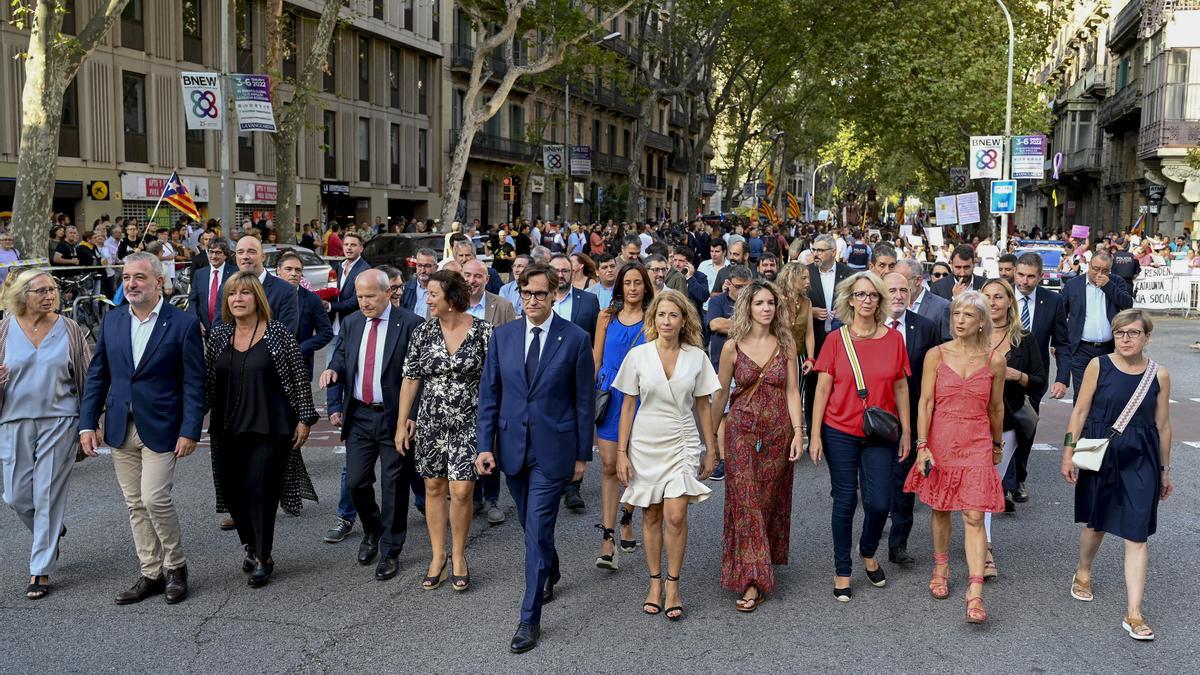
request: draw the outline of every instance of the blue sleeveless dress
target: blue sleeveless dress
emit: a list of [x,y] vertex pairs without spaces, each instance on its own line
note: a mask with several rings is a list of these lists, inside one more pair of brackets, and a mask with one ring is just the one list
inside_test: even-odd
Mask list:
[[597,380],[597,390],[611,390],[611,397],[604,417],[597,423],[596,434],[599,439],[614,442],[618,440],[620,418],[624,395],[620,390],[610,388],[627,354],[633,347],[645,343],[645,338],[643,330],[644,320],[632,325],[621,324],[618,316],[614,316],[607,328],[601,365]]
[[[1159,435],[1155,419],[1159,383],[1155,380],[1123,433],[1113,437],[1098,472],[1079,471],[1075,494],[1075,521],[1095,530],[1105,532],[1133,542],[1145,542],[1156,530],[1157,508],[1161,491],[1161,464]],[[1096,390],[1083,432],[1086,438],[1105,438],[1111,433],[1111,428],[1138,387],[1142,374],[1132,375],[1121,372],[1106,355],[1099,358],[1100,371]]]

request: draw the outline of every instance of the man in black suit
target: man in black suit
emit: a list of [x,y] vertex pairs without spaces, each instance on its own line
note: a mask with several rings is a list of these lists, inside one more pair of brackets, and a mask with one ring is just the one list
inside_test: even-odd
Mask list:
[[[423,321],[414,314],[390,304],[387,275],[378,270],[368,270],[357,275],[355,287],[359,310],[347,316],[328,369],[322,373],[320,384],[323,388],[341,382],[343,393],[340,409],[329,413],[342,413],[342,438],[346,446],[347,482],[355,508],[362,521],[364,534],[357,556],[360,565],[370,565],[382,551],[375,573],[376,580],[386,580],[395,576],[399,570],[398,559],[406,539],[408,506],[407,486],[414,471],[413,459],[396,451],[395,438],[402,378],[402,367],[411,333]],[[382,507],[375,502],[375,462],[380,462]],[[365,339],[367,348],[360,349]]]
[[[815,353],[809,356],[815,359],[819,354],[827,335],[832,329],[835,286],[853,273],[848,266],[836,262],[837,249],[834,237],[828,233],[816,236],[811,248],[815,261],[809,265],[810,281],[808,296],[812,303],[814,342]],[[811,434],[811,412],[815,395],[817,381],[817,377],[805,377],[804,382],[804,410],[806,427]]]
[[423,318],[428,318],[428,307],[426,299],[426,288],[431,274],[437,270],[437,253],[430,248],[422,248],[417,250],[414,256],[414,262],[415,274],[405,282],[399,302],[401,307],[413,312]]
[[[1056,377],[1050,388],[1051,397],[1058,399],[1065,396],[1071,372],[1070,355],[1064,302],[1061,295],[1041,287],[1043,260],[1037,253],[1029,252],[1019,257],[1014,270],[1018,314],[1023,327],[1034,340],[1049,374],[1050,347],[1054,348]],[[1028,494],[1025,485],[1028,460],[1034,439],[1018,436],[1015,454],[1004,479],[1005,490],[1012,493],[1013,500],[1020,503],[1028,500]],[[1046,390],[1028,391],[1029,399],[1034,409],[1040,413],[1040,402]]]
[[1111,327],[1111,320],[1118,312],[1133,307],[1133,299],[1123,279],[1111,275],[1112,255],[1106,251],[1095,253],[1089,263],[1086,275],[1074,278],[1064,283],[1061,294],[1065,305],[1068,338],[1071,354],[1070,364],[1073,387],[1077,398],[1082,381],[1085,368],[1092,358],[1114,352],[1114,346]]
[[232,252],[228,242],[223,239],[214,239],[210,238],[207,249],[207,259],[209,264],[193,271],[188,298],[188,310],[199,318],[202,334],[206,333],[214,321],[220,321],[221,309],[220,298],[225,280],[238,269],[232,262]]
[[930,287],[931,291],[947,300],[952,300],[964,291],[981,289],[987,279],[982,276],[974,274],[975,262],[975,252],[971,246],[963,244],[955,247],[952,254],[950,264],[951,274],[936,281]]
[[[890,273],[883,278],[890,302],[885,326],[900,332],[904,338],[911,370],[908,380],[910,403],[909,407],[911,419],[909,428],[915,431],[925,356],[930,349],[941,343],[936,325],[931,321],[917,314],[909,309],[911,290],[908,278],[902,273]],[[907,456],[893,463],[893,477],[889,540],[889,560],[896,564],[911,565],[915,561],[907,550],[907,542],[913,523],[914,494],[903,492],[903,484],[915,461],[916,453],[915,445],[917,435],[914,431],[911,435],[913,445],[908,450]]]
[[334,336],[328,315],[324,310],[321,300],[316,294],[300,285],[303,277],[304,263],[298,254],[290,250],[282,252],[277,260],[277,276],[291,284],[297,293],[299,320],[296,338],[306,366],[309,380],[312,378],[314,354],[331,342]]
[[247,235],[238,239],[235,254],[238,270],[253,273],[262,284],[268,301],[272,319],[283,323],[294,335],[297,330],[299,323],[298,300],[293,288],[290,284],[268,273],[265,268],[265,257],[261,241],[255,237]]
[[325,309],[330,312],[335,335],[339,334],[340,322],[359,309],[358,302],[355,292],[355,281],[358,275],[372,267],[361,257],[363,242],[360,236],[353,232],[348,232],[342,236],[345,259],[335,269],[337,277],[336,282],[339,292],[338,296],[335,300],[325,303]]
[[950,301],[932,293],[924,286],[923,267],[917,259],[899,260],[894,270],[904,275],[909,279],[910,294],[909,309],[926,319],[933,322],[938,331],[941,343],[951,339],[949,326],[950,308]]

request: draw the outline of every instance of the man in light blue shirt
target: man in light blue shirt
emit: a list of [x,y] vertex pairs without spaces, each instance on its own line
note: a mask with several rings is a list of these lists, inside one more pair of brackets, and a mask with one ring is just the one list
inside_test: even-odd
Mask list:
[[604,253],[597,257],[597,272],[599,282],[586,290],[598,297],[600,310],[606,310],[611,303],[618,270],[618,262],[616,257],[608,253]]
[[1064,284],[1060,296],[1064,299],[1066,307],[1068,337],[1071,348],[1072,383],[1077,397],[1082,381],[1084,372],[1091,359],[1114,352],[1111,321],[1118,312],[1133,307],[1133,299],[1123,279],[1111,275],[1112,265],[1112,255],[1105,250],[1095,253],[1085,275],[1073,278]]
[[519,292],[518,280],[520,276],[531,262],[531,257],[526,254],[521,254],[514,257],[511,279],[509,282],[502,286],[497,294],[501,297],[509,301],[513,306],[518,316],[523,316],[523,307]]

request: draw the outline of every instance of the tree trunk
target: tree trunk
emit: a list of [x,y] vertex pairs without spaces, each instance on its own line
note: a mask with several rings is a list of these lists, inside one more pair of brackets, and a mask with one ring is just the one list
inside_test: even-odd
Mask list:
[[641,104],[642,110],[637,126],[632,147],[628,175],[628,183],[630,187],[627,204],[627,210],[632,220],[638,220],[647,214],[642,214],[640,202],[642,195],[642,183],[640,175],[645,148],[645,142],[657,107],[658,95],[656,90],[651,90],[651,93],[644,98]]

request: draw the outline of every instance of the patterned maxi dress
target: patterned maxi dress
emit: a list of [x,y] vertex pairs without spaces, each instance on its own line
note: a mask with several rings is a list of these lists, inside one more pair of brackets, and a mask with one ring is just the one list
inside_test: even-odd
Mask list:
[[738,393],[749,391],[763,370],[738,348],[733,376],[737,388],[725,428],[726,470],[724,516],[724,547],[720,582],[723,587],[743,594],[752,584],[766,594],[775,590],[774,565],[788,564],[793,473],[788,457],[794,433],[789,420],[786,395],[788,361],[784,352],[778,352],[767,365],[761,384],[747,397]]

